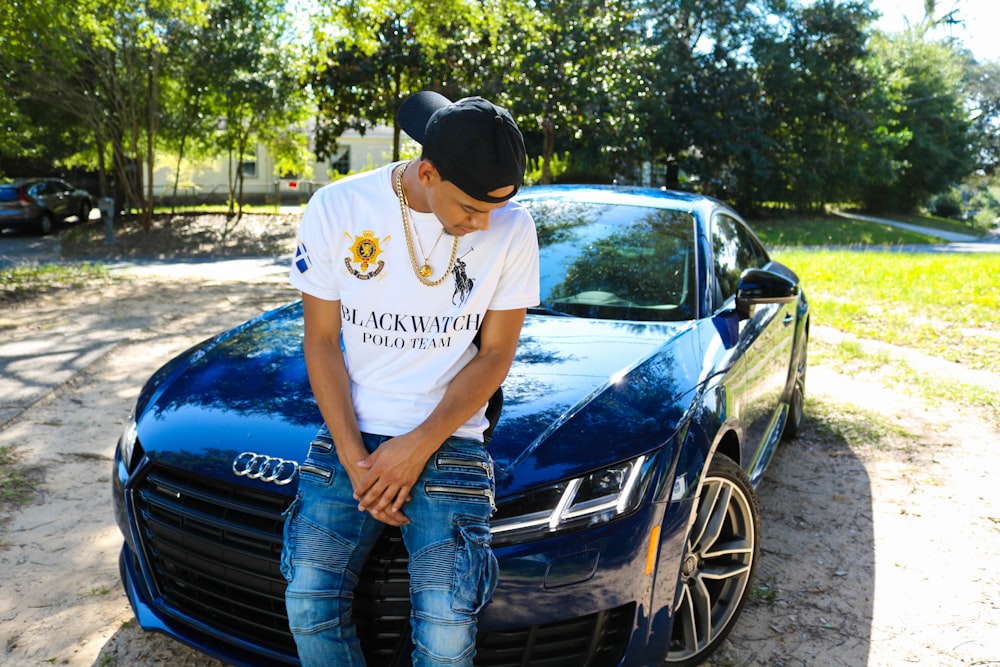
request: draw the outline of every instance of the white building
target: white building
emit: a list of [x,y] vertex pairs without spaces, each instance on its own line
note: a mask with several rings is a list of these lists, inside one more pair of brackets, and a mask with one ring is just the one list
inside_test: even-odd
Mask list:
[[[345,174],[372,169],[389,163],[392,158],[393,136],[392,127],[377,127],[366,132],[364,136],[353,130],[346,133],[338,140],[343,150],[337,158],[326,162],[315,161],[312,166],[312,174],[303,174],[276,176],[273,160],[264,147],[258,144],[255,152],[241,163],[230,164],[224,159],[206,162],[185,161],[182,165],[177,190],[178,201],[189,203],[201,203],[227,201],[231,174],[237,169],[242,169],[244,177],[243,187],[244,201],[248,203],[286,203],[305,202],[314,191],[330,182],[334,173]],[[177,165],[165,159],[154,171],[154,195],[158,200],[169,201],[173,196]],[[401,134],[403,144],[401,150],[404,156],[418,153],[419,146]]]

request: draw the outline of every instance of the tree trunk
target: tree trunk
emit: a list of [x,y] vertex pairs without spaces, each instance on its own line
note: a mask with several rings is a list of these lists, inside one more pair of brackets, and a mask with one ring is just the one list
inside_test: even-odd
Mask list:
[[551,164],[554,153],[555,139],[554,125],[549,117],[544,117],[539,124],[543,137],[542,167],[541,184],[552,184],[551,168]]

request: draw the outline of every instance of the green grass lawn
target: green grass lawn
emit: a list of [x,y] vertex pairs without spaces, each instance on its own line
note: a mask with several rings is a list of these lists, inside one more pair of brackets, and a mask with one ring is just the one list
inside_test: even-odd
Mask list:
[[[799,273],[810,304],[813,325],[827,326],[852,335],[852,339],[834,344],[814,337],[810,347],[810,363],[831,364],[846,374],[877,373],[901,393],[966,406],[1000,421],[1000,394],[974,382],[939,377],[916,369],[898,356],[873,351],[864,341],[883,342],[960,364],[964,368],[1000,374],[1000,253],[902,252],[897,246],[915,244],[937,244],[943,241],[886,225],[831,216],[816,216],[755,221],[750,223],[777,259]],[[893,219],[939,229],[980,235],[985,232],[959,223],[918,216],[906,216]]]
[[913,253],[878,251],[855,252],[844,250],[808,250],[787,248],[774,252],[775,259],[795,269],[802,279],[815,322],[861,337],[912,348],[975,368],[1000,373],[1000,254]]
[[829,326],[856,337],[835,343],[814,336],[810,344],[810,364],[830,365],[848,375],[876,374],[892,388],[886,394],[894,400],[905,400],[904,395],[915,395],[933,402],[966,407],[1000,424],[1000,392],[966,375],[943,376],[910,364],[901,355],[875,351],[864,341],[880,341],[960,364],[962,368],[1000,375],[1000,253],[969,254],[787,249],[774,252],[774,258],[794,268],[801,278],[809,300],[813,325]]

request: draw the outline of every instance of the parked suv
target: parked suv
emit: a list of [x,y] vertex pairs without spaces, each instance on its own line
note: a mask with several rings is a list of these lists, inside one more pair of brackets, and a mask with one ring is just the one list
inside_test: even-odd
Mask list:
[[33,178],[31,179],[18,179],[10,183],[0,184],[0,230],[7,228],[32,228],[42,235],[51,233],[56,223],[76,215],[80,221],[86,221],[93,207],[93,198],[88,191],[76,188],[64,180],[56,178]]

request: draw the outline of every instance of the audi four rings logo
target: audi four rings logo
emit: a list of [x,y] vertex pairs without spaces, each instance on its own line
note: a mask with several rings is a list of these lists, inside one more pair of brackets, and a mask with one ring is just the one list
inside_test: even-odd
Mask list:
[[298,469],[298,462],[260,454],[254,452],[246,451],[239,454],[233,461],[232,470],[235,475],[266,482],[270,482],[280,485],[285,485],[291,482]]

